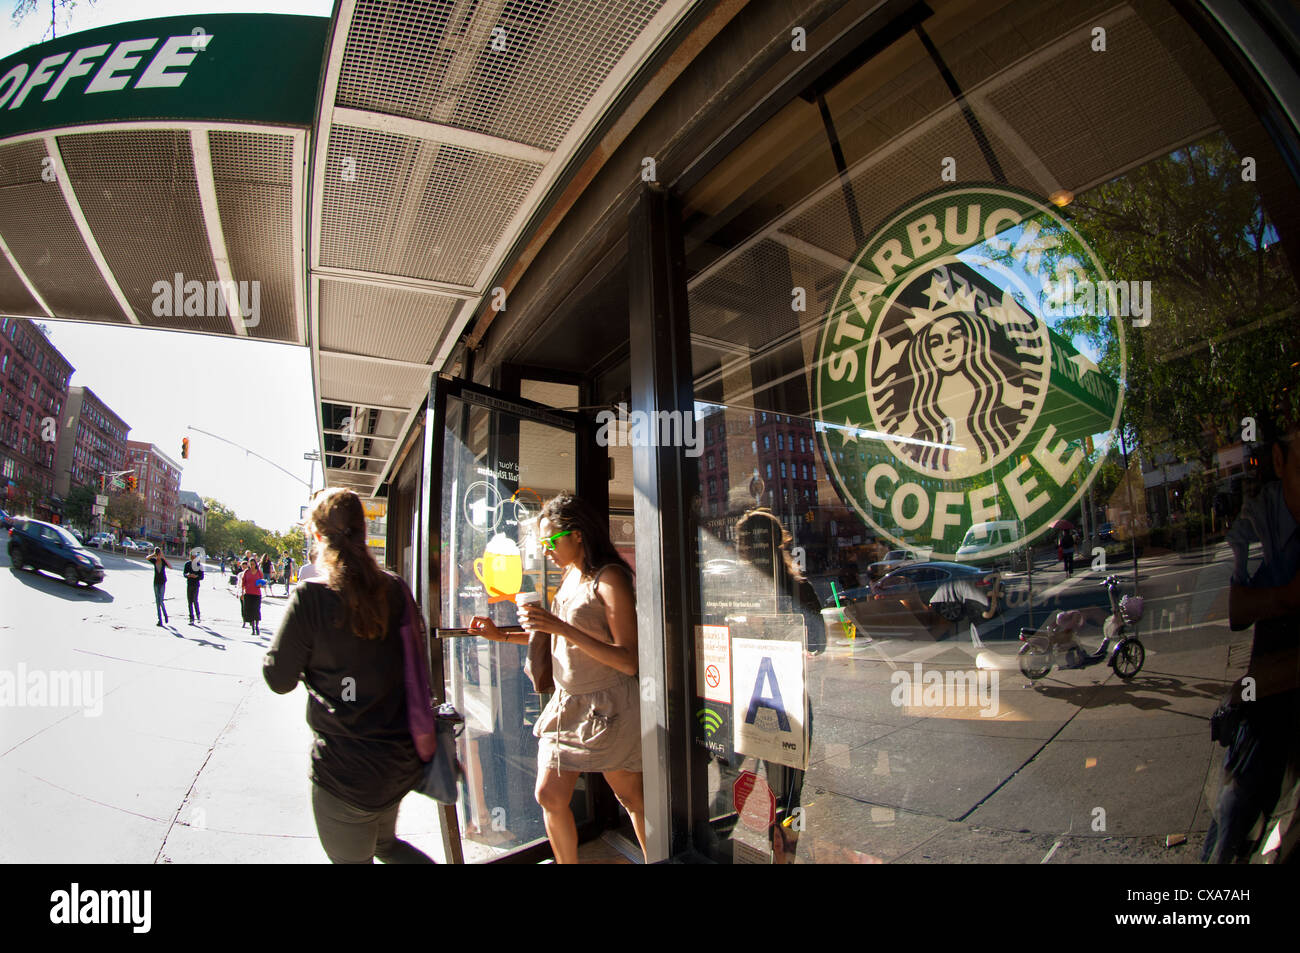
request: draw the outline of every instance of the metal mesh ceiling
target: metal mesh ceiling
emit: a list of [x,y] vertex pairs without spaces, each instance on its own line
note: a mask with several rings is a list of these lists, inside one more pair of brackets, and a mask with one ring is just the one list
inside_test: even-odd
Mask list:
[[[0,201],[0,230],[16,262],[56,316],[87,321],[125,322],[126,318],[90,254],[57,184],[43,180],[42,171],[47,154],[44,141],[36,140],[0,147],[0,185],[5,201]],[[6,286],[6,296],[26,293],[15,273],[16,288]]]
[[59,137],[60,150],[81,209],[126,299],[143,326],[228,334],[232,329],[230,318],[206,311],[206,302],[202,313],[158,317],[154,312],[157,281],[173,286],[176,273],[185,281],[216,282],[218,278],[207,236],[187,131],[115,131]]
[[552,150],[568,132],[602,82],[664,4],[664,0],[490,0],[480,3],[436,1],[401,3],[358,0],[338,85],[337,104],[393,115],[443,123]]
[[[508,222],[522,203],[542,166],[453,146],[366,130],[335,126],[330,134],[328,170],[321,210],[321,264],[399,276],[427,279],[474,287]],[[340,173],[344,169],[355,169],[355,181]]]
[[319,345],[323,350],[345,352],[401,360],[415,359],[420,362],[427,362],[461,303],[460,299],[435,294],[405,291],[366,284],[338,281],[322,280],[320,286],[320,310],[330,315],[330,320],[322,325]]
[[305,343],[298,330],[294,291],[295,280],[293,230],[293,139],[286,135],[214,130],[208,134],[214,181],[224,239],[233,275],[237,280],[257,280],[260,284],[259,322],[247,330],[254,338]]
[[322,401],[341,403],[356,403],[379,407],[412,407],[426,397],[430,372],[429,368],[393,366],[352,356],[332,353],[322,353],[319,358],[320,374],[319,386]]

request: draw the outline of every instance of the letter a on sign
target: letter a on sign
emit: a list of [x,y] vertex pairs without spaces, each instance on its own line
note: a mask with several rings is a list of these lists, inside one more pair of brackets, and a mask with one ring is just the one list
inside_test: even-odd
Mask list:
[[[745,719],[746,724],[754,724],[759,707],[771,708],[776,712],[779,730],[788,732],[792,730],[786,713],[780,690],[770,657],[764,656],[760,663],[757,677]],[[771,683],[771,695],[764,694],[764,683]]]
[[[737,753],[800,769],[806,769],[808,750],[806,716],[807,706],[804,652],[806,637],[801,624],[797,639],[731,639],[731,683],[735,689],[735,718],[733,722],[733,750]],[[750,691],[748,702],[744,693],[748,687]]]

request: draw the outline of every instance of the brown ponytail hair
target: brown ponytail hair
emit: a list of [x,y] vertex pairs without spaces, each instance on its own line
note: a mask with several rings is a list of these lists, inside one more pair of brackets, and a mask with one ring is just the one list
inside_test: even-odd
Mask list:
[[317,543],[322,555],[321,560],[329,587],[340,594],[348,611],[348,619],[355,634],[364,639],[382,639],[386,634],[388,619],[388,578],[375,561],[366,544],[365,514],[359,496],[352,490],[336,487],[318,492],[314,497],[309,529],[322,536],[323,541]]

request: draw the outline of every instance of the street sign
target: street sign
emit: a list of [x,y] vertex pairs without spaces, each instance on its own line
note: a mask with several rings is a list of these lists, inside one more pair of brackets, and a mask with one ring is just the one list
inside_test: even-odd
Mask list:
[[97,494],[95,497],[95,505],[99,507],[106,507],[109,502],[109,497],[105,494]]
[[93,504],[91,509],[92,515],[98,516],[104,514],[106,511],[105,505]]
[[758,777],[754,772],[744,770],[733,786],[733,803],[742,824],[755,831],[765,831],[773,825],[776,819],[775,798],[766,781]]

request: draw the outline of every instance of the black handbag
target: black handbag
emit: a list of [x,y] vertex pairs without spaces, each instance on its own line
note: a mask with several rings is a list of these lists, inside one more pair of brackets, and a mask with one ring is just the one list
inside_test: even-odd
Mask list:
[[444,804],[453,805],[457,802],[458,787],[463,771],[456,755],[456,742],[463,729],[464,718],[450,702],[441,705],[436,712],[436,748],[433,758],[425,764],[420,780],[414,790]]
[[1211,739],[1218,742],[1221,747],[1229,747],[1235,738],[1245,713],[1245,703],[1241,701],[1242,679],[1238,679],[1229,689],[1209,719]]

